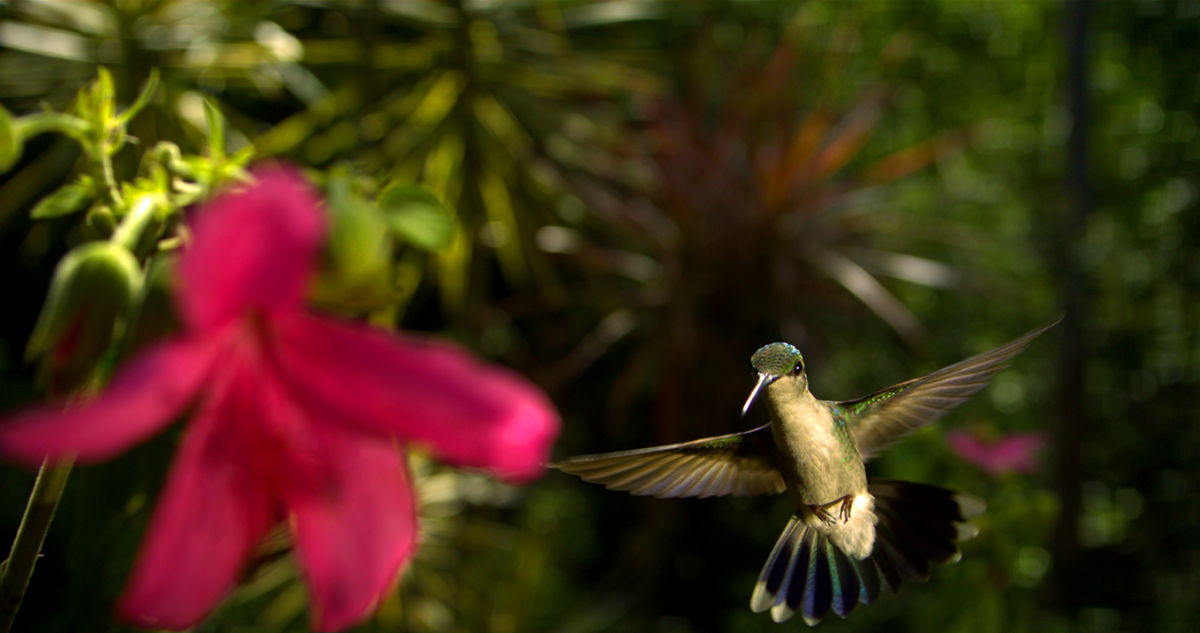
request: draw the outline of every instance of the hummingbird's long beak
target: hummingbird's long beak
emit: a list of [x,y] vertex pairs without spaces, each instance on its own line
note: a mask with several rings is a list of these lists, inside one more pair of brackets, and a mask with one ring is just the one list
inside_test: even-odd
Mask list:
[[742,414],[743,419],[748,412],[760,391],[770,384],[775,381],[778,377],[765,373],[760,373],[758,381],[750,394],[743,407]]

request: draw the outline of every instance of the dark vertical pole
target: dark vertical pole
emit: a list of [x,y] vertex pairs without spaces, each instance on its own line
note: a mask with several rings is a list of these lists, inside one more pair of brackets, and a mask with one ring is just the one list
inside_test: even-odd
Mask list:
[[1060,221],[1056,252],[1060,278],[1064,317],[1061,335],[1058,425],[1054,432],[1056,490],[1061,502],[1061,511],[1052,539],[1056,573],[1053,599],[1066,608],[1079,602],[1071,588],[1080,584],[1079,573],[1080,549],[1078,536],[1082,486],[1081,453],[1084,418],[1087,412],[1084,376],[1083,318],[1086,311],[1086,283],[1078,259],[1078,247],[1091,205],[1088,140],[1089,123],[1088,90],[1088,20],[1091,6],[1088,0],[1068,0],[1065,7],[1065,39],[1068,63],[1068,105],[1072,123],[1068,144],[1067,203]]

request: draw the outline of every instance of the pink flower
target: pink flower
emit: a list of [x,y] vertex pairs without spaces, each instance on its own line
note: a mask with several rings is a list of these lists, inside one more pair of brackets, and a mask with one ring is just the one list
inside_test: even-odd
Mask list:
[[33,465],[47,457],[92,462],[113,457],[190,411],[190,419],[117,611],[121,617],[144,627],[182,629],[198,624],[234,586],[252,549],[277,521],[287,521],[310,597],[312,626],[321,631],[344,629],[362,620],[390,587],[416,545],[415,503],[401,446],[413,443],[452,465],[481,468],[512,482],[539,476],[560,422],[546,395],[512,372],[482,364],[450,345],[418,341],[305,311],[302,304],[327,229],[316,198],[301,178],[282,171],[259,173],[257,184],[213,202],[194,222],[194,242],[180,260],[177,304],[184,326],[182,335],[153,346],[123,365],[101,396],[70,409],[45,408],[24,413],[0,429],[0,453]]
[[947,440],[951,448],[967,461],[984,471],[994,476],[1009,472],[1031,473],[1036,469],[1036,453],[1045,447],[1046,441],[1044,433],[1038,432],[1009,434],[992,441],[987,441],[966,432],[956,430],[948,433]]

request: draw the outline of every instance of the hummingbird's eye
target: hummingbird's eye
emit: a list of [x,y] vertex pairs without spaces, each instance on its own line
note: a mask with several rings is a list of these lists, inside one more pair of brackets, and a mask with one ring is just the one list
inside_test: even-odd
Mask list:
[[804,370],[804,366],[803,361],[797,361],[792,371],[793,375],[800,375]]

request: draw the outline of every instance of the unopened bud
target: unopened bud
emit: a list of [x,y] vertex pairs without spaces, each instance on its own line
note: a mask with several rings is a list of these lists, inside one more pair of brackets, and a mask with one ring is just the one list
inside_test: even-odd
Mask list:
[[88,226],[94,230],[100,235],[106,237],[110,236],[117,227],[117,221],[112,211],[108,206],[102,205],[95,205],[86,213],[86,221]]
[[122,325],[132,298],[140,287],[142,275],[138,262],[127,249],[109,242],[90,242],[73,249],[58,264],[44,305],[30,338],[26,351],[26,360],[40,359],[39,377],[54,394],[61,394],[81,386],[87,381],[109,350],[116,329]]

